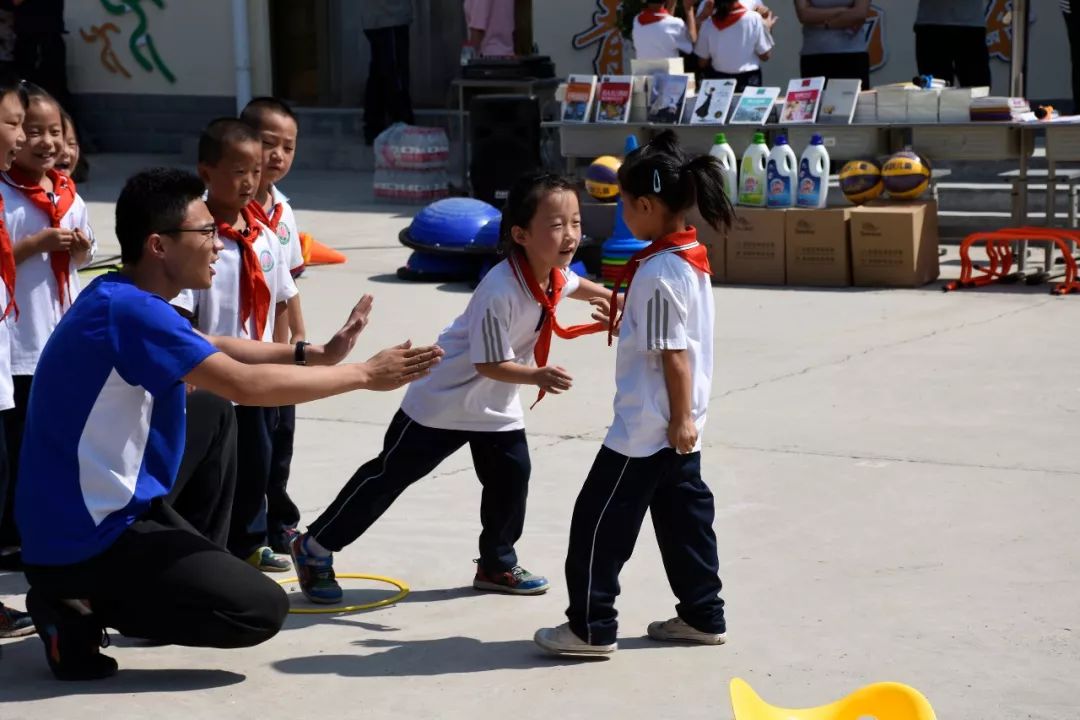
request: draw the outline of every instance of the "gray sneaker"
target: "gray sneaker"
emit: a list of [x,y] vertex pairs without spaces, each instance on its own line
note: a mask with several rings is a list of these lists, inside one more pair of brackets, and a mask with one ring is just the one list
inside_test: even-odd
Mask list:
[[598,656],[610,655],[617,650],[617,643],[601,645],[592,645],[579,638],[570,628],[569,623],[565,623],[554,628],[543,628],[537,631],[534,636],[534,642],[545,651],[557,655],[575,655]]
[[712,645],[725,644],[726,637],[724,633],[709,633],[700,631],[689,625],[678,616],[665,621],[657,621],[650,624],[647,629],[649,637],[657,641]]

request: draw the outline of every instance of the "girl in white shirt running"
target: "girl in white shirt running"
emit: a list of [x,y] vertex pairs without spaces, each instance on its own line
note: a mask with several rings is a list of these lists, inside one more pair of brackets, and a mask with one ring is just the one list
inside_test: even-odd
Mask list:
[[652,243],[630,259],[616,288],[626,283],[625,311],[619,323],[611,312],[611,327],[619,332],[614,419],[575,504],[565,569],[569,596],[568,623],[537,631],[534,639],[543,649],[556,654],[607,654],[616,650],[618,575],[631,554],[645,514],[650,510],[667,578],[678,601],[676,618],[650,624],[647,633],[655,640],[717,645],[724,641],[725,623],[715,537],[713,496],[701,477],[701,438],[711,389],[714,309],[706,247],[698,243],[695,229],[686,225],[686,212],[696,205],[703,218],[716,229],[730,224],[733,209],[725,196],[719,162],[705,155],[688,161],[671,130],[663,132],[649,144],[628,155],[619,172],[624,221],[636,237]]
[[[482,487],[480,553],[474,581],[475,589],[525,595],[544,593],[550,583],[519,566],[514,546],[523,530],[530,465],[518,385],[539,386],[537,402],[547,393],[558,394],[571,388],[572,378],[562,367],[546,365],[552,332],[566,338],[607,329],[607,290],[567,269],[581,239],[580,214],[576,190],[571,181],[547,173],[523,178],[511,189],[502,218],[502,241],[508,256],[487,274],[476,289],[464,313],[442,332],[438,342],[446,354],[429,376],[411,385],[387,432],[381,454],[359,468],[326,511],[290,544],[303,593],[313,602],[337,604],[343,595],[333,572],[332,554],[359,538],[408,486],[432,472],[443,460],[468,443]],[[563,296],[593,303],[597,323],[563,329],[555,319],[555,307]]]

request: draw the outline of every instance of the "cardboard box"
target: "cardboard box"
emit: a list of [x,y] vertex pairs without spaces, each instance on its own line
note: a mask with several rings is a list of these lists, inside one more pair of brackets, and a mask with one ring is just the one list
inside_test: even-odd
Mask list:
[[712,271],[712,283],[717,285],[726,281],[726,234],[716,230],[703,220],[696,206],[687,211],[686,222],[697,229],[698,239],[707,248],[710,267]]
[[767,285],[784,285],[786,277],[785,256],[785,221],[788,210],[775,209],[735,207],[736,216],[727,237],[726,248],[726,261],[727,282],[732,283]]
[[933,200],[920,202],[877,204],[863,206],[850,210],[850,223],[853,281],[856,286],[918,287],[937,279],[939,274],[937,205]]
[[786,212],[786,266],[787,284],[792,285],[836,287],[850,286],[852,282],[849,224],[851,208],[796,209]]

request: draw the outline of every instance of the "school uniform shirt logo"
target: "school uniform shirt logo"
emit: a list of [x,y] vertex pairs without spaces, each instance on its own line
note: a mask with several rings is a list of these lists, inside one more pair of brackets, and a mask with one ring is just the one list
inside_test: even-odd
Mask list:
[[264,273],[270,271],[274,266],[274,261],[272,253],[268,250],[262,250],[259,256],[261,267]]
[[291,232],[288,226],[284,223],[278,223],[276,230],[276,234],[280,244],[284,246],[289,244],[291,237]]

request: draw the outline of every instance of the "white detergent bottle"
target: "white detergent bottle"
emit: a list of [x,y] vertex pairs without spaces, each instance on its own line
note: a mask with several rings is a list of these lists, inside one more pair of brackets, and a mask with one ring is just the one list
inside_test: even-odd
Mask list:
[[738,200],[739,204],[747,206],[762,207],[766,206],[766,163],[769,156],[769,151],[765,141],[764,133],[759,132],[754,134],[752,143],[743,154],[740,170]]
[[779,136],[774,147],[769,154],[766,167],[766,206],[773,208],[783,208],[795,206],[795,186],[797,179],[797,159],[795,153],[788,144],[786,136]]
[[720,163],[723,180],[724,193],[729,202],[734,204],[737,200],[738,172],[738,164],[735,153],[727,141],[724,133],[717,133],[714,139],[714,144],[710,150],[709,155],[718,159]]
[[812,208],[826,208],[828,189],[828,181],[830,173],[830,158],[821,135],[816,133],[811,140],[811,144],[804,150],[799,163],[797,198],[796,202],[799,207]]

